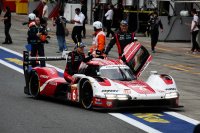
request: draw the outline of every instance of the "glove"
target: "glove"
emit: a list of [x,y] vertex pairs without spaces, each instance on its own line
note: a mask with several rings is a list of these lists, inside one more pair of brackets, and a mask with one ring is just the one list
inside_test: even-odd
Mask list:
[[98,50],[96,50],[96,55],[100,56],[102,52]]

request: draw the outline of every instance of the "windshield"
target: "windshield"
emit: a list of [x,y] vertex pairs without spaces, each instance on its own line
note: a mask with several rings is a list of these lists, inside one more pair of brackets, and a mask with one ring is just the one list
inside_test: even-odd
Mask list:
[[110,67],[107,66],[100,68],[100,76],[110,78],[108,79],[115,80],[128,81],[136,79],[136,78],[133,74],[131,70],[127,67],[118,66],[112,67],[114,66]]

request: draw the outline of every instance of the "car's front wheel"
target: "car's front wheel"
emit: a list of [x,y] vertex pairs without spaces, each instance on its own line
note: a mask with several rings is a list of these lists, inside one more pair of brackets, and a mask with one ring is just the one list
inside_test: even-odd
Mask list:
[[30,95],[34,97],[35,98],[39,98],[40,94],[40,90],[39,79],[38,74],[36,72],[32,72],[30,77],[29,84],[29,89]]
[[81,89],[81,102],[82,106],[86,109],[91,109],[92,108],[93,98],[93,92],[92,87],[89,81],[87,80],[83,82]]

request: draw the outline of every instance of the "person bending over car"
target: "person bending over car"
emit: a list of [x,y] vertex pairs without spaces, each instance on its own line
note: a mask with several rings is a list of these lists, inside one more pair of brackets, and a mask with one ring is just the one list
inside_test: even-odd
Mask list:
[[85,62],[86,62],[90,61],[93,57],[91,54],[90,56],[86,58],[84,52],[84,47],[85,47],[84,43],[77,43],[76,45],[76,49],[68,54],[66,67],[64,73],[64,79],[68,82],[70,83],[75,80],[74,79],[72,76],[73,75],[79,72],[78,71],[80,65],[82,61]]
[[111,49],[114,45],[115,44],[116,44],[118,49],[119,59],[123,58],[122,57],[123,51],[126,46],[132,42],[136,41],[135,40],[135,34],[133,31],[132,33],[128,31],[128,22],[126,20],[122,20],[120,23],[120,30],[116,33],[115,34],[113,38],[112,36],[112,38],[108,45],[107,46],[103,56],[106,57]]

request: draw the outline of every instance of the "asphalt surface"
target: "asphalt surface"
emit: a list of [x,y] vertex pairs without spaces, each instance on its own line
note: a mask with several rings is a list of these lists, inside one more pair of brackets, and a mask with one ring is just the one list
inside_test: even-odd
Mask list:
[[[124,122],[117,119],[106,113],[102,112],[84,110],[79,106],[52,99],[44,98],[42,100],[38,100],[31,98],[28,96],[24,95],[23,91],[24,83],[23,75],[11,69],[4,66],[0,65],[0,69],[5,71],[0,71],[0,75],[6,75],[4,76],[0,76],[1,85],[0,94],[0,107],[1,105],[0,113],[1,117],[0,122],[0,129],[2,133],[28,133],[26,132],[33,133],[70,133],[74,132],[83,133],[104,133],[109,131],[111,133],[123,133],[121,132],[132,133],[133,131],[136,133],[141,133],[144,132]],[[12,81],[8,82],[8,79],[12,79]]]
[[[143,131],[103,112],[89,111],[80,108],[79,106],[61,102],[50,99],[35,100],[27,96],[23,93],[24,81],[23,75],[0,64],[0,75],[0,117],[1,115],[0,124],[0,128],[1,132],[8,133],[17,132],[21,133],[30,132],[42,132],[40,133],[51,132],[86,132],[90,133],[95,132],[99,133],[106,132],[116,133],[127,132],[142,133]],[[156,70],[160,73],[164,73],[172,75],[176,82],[180,93],[180,103],[185,107],[175,112],[177,112],[194,119],[200,121],[200,97],[199,99],[200,91],[199,89],[200,85],[200,54],[195,55],[186,53],[191,49],[191,43],[179,43],[175,42],[171,43],[163,42],[159,42],[156,48],[157,53],[153,54],[153,60],[140,78],[144,80],[148,77],[151,70]],[[27,27],[22,25],[21,23],[28,20],[26,16],[13,14],[12,21],[11,34],[14,43],[11,45],[6,45],[0,44],[0,46],[22,53],[25,48],[27,33]],[[55,27],[52,26],[52,22],[50,20],[48,23],[51,30],[49,33],[51,37],[48,44],[45,45],[45,52],[46,56],[58,56],[62,55],[55,52],[59,49],[58,48],[55,33]],[[90,25],[86,25],[87,33],[86,39],[82,41],[89,45],[92,41],[92,28]],[[147,37],[138,37],[138,40],[148,49],[150,49],[150,39]],[[47,62],[60,68],[65,69],[65,61],[60,61],[58,62]],[[0,23],[0,42],[3,42],[5,37],[3,23]],[[71,36],[67,36],[67,47],[71,50],[75,47],[71,40]],[[112,48],[109,56],[113,57],[117,57],[116,48]],[[69,31],[71,31],[73,26],[72,24],[68,24]],[[110,39],[106,39],[108,44]],[[85,51],[87,52],[88,46]]]

